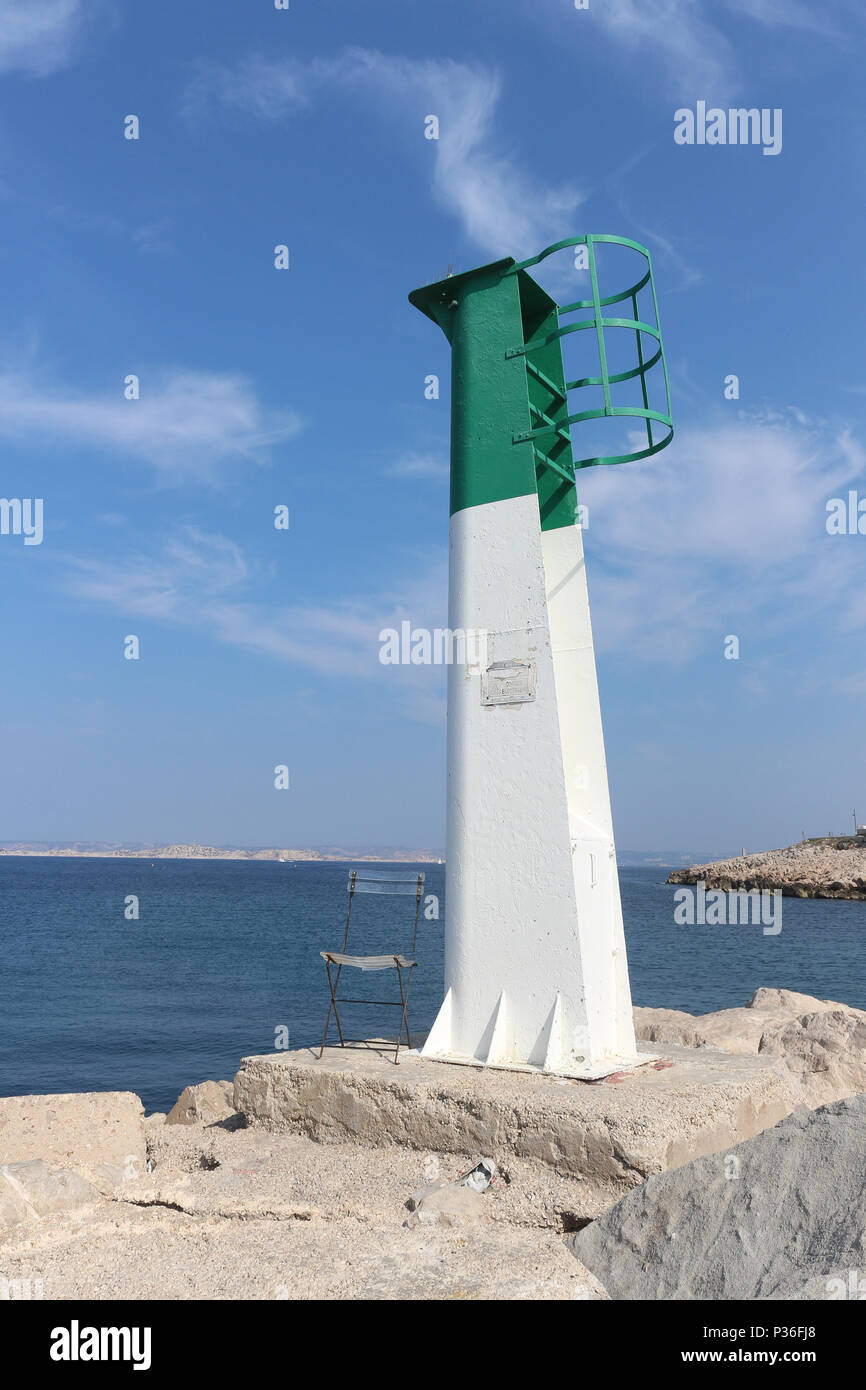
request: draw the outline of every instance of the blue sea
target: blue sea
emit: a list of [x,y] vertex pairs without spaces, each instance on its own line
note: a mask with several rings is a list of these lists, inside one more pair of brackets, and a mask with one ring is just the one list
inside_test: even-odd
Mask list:
[[[149,1111],[169,1109],[185,1085],[209,1078],[232,1078],[243,1055],[274,1051],[278,1030],[287,1030],[291,1048],[319,1042],[329,1001],[321,949],[341,949],[349,864],[234,861],[67,859],[0,856],[0,1095],[97,1090],[135,1090]],[[744,1004],[759,985],[782,987],[866,1008],[866,903],[784,899],[782,933],[766,937],[758,926],[676,926],[664,868],[625,867],[620,874],[634,1002],[702,1012]],[[424,864],[425,892],[439,899],[439,920],[421,920],[408,1017],[413,1033],[429,1028],[442,996],[445,866]],[[356,897],[350,949],[366,953],[411,947],[413,901],[404,897]],[[369,1006],[346,1009],[352,1037],[396,1031],[397,1011]],[[352,990],[375,1000],[394,987],[391,974],[352,975]],[[123,907],[130,894],[139,897],[139,920],[126,920]]]

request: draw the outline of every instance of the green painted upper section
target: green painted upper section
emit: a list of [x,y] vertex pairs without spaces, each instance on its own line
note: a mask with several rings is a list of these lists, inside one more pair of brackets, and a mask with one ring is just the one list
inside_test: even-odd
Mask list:
[[562,402],[527,371],[527,356],[507,354],[558,322],[556,303],[524,272],[508,274],[515,260],[508,258],[413,291],[409,300],[443,329],[452,347],[451,482],[451,511],[538,492],[543,528],[575,524],[576,502],[569,440],[558,436],[549,454],[572,475],[569,482],[544,467],[538,479],[533,442],[514,443],[514,435],[531,430],[530,400],[554,419],[566,409],[561,350],[557,339],[530,357],[553,383],[562,387]]
[[[673,436],[668,378],[649,252],[636,241],[608,234],[588,234],[560,241],[519,265],[510,257],[413,291],[409,300],[443,329],[452,346],[451,511],[537,492],[542,529],[573,525],[577,514],[575,470],[600,464],[617,464],[649,457],[667,446]],[[646,433],[646,448],[633,444],[625,454],[573,458],[570,425],[604,417],[639,419]],[[559,306],[526,271],[558,251],[577,246],[584,247],[592,297]],[[608,244],[627,248],[641,256],[640,275],[617,293],[601,296],[596,258],[596,246]],[[560,342],[566,335],[593,331],[599,359],[599,374],[566,382]],[[605,334],[608,329],[635,335],[635,365],[615,372],[609,370]],[[659,365],[665,393],[664,408],[651,407],[647,375]],[[590,389],[588,408],[569,414],[568,394]],[[625,383],[634,383],[642,402],[617,403],[616,391]],[[639,296],[644,289],[652,298],[652,322],[639,313]],[[601,387],[604,404],[590,404],[592,389]],[[560,315],[583,314],[582,319],[561,326]]]

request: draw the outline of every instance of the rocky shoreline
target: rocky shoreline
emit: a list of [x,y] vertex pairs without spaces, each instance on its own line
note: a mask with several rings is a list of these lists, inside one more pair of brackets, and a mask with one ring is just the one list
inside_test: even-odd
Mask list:
[[[664,1009],[635,1009],[636,1030],[663,1059],[598,1084],[496,1075],[489,1087],[515,1099],[518,1083],[536,1097],[536,1121],[594,1106],[620,1136],[608,1155],[596,1126],[516,1150],[480,1092],[465,1151],[427,1148],[430,1101],[412,1100],[408,1065],[362,1083],[348,1071],[334,1111],[341,1125],[319,1132],[323,1106],[298,1089],[259,1095],[255,1059],[245,1059],[235,1081],[207,1081],[188,1087],[168,1115],[145,1116],[139,1098],[127,1092],[0,1098],[0,1298],[89,1299],[465,1300],[850,1298],[851,1271],[861,1270],[866,1243],[866,1188],[862,1160],[866,1123],[866,1011],[778,989],[760,989],[746,1007],[700,1016]],[[700,1144],[697,1120],[716,1122],[720,1088],[698,1081],[668,1089],[679,1068],[714,1067],[731,1053],[733,1090],[749,1096],[738,1076],[763,1062],[785,1105],[734,1145],[722,1128],[709,1146]],[[672,1118],[682,1141],[668,1152],[643,1150],[644,1120],[688,1092],[693,1124],[681,1108]],[[389,1138],[364,1119],[372,1085],[403,1106],[403,1139]],[[459,1180],[480,1158],[493,1157],[497,1179],[485,1191],[469,1190]],[[617,1117],[628,1112],[636,1121],[626,1147]],[[320,1085],[333,1089],[337,1054]]]
[[666,880],[669,884],[705,885],[707,889],[726,891],[780,891],[784,897],[855,900],[866,901],[866,836],[805,841],[779,850],[757,853],[673,871]]

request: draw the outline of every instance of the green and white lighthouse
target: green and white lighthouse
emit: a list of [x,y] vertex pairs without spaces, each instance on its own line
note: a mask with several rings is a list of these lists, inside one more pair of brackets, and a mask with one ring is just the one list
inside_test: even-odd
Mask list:
[[[523,264],[507,258],[414,291],[409,300],[443,329],[452,347],[449,629],[487,633],[483,659],[448,669],[446,994],[422,1052],[443,1060],[593,1079],[637,1062],[575,473],[594,464],[626,462],[655,453],[673,437],[668,387],[649,253],[635,242],[608,236],[582,236],[559,243]],[[647,439],[612,457],[573,458],[572,425],[621,416],[637,419]],[[581,247],[592,296],[560,306],[527,271],[554,252]],[[621,247],[640,269],[626,290],[600,296],[598,245]],[[561,340],[581,331],[592,334],[598,371],[566,381]],[[622,371],[610,371],[611,336],[627,334],[637,359]],[[661,409],[650,408],[652,374],[656,366],[663,386]],[[570,402],[579,392],[585,409],[570,414]]]

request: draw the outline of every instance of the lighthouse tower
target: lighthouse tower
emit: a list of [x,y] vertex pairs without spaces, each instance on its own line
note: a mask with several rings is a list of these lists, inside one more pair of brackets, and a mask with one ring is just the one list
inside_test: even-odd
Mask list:
[[[486,636],[480,659],[450,666],[448,680],[445,997],[422,1053],[446,1061],[591,1079],[637,1063],[636,1050],[575,474],[580,468],[647,457],[673,437],[667,379],[648,251],[623,238],[587,236],[565,241],[518,265],[511,257],[416,290],[409,300],[443,329],[452,347],[449,629]],[[648,444],[616,457],[573,459],[571,425],[617,415],[638,417]],[[526,270],[564,247],[582,247],[593,297],[560,307]],[[613,242],[633,251],[640,273],[626,291],[600,297],[596,244]],[[565,381],[561,339],[582,329],[594,334],[600,371],[577,381]],[[612,374],[608,368],[607,332],[631,333],[637,364]],[[569,415],[569,393],[589,387],[603,403]],[[664,409],[650,409],[649,373],[659,363],[664,385]],[[651,296],[653,323],[639,318],[639,295]],[[617,404],[619,389],[637,392],[640,404]],[[627,317],[604,317],[612,304]]]

